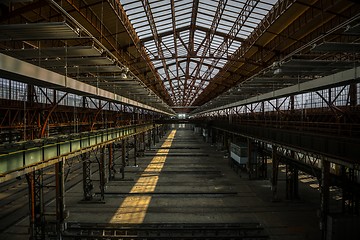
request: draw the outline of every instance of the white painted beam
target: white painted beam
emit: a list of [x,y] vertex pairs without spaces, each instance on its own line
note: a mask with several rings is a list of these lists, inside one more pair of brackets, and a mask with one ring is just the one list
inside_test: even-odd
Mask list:
[[195,114],[200,114],[234,107],[263,101],[267,100],[274,99],[297,94],[314,91],[322,89],[345,84],[348,82],[358,80],[360,77],[360,67],[356,67],[351,69],[340,72],[327,76],[309,81],[273,91],[253,97],[243,100],[242,100],[219,107],[214,108],[202,111]]
[[35,85],[51,88],[59,89],[62,91],[74,93],[80,95],[90,96],[101,99],[113,102],[117,102],[160,113],[168,115],[173,115],[173,113],[167,112],[142,103],[130,99],[102,89],[79,81],[65,76],[40,67],[4,54],[0,53],[0,77]]

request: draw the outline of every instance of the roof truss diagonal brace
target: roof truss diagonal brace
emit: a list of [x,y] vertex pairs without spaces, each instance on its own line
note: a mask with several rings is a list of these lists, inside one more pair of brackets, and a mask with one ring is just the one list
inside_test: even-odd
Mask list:
[[[227,5],[227,0],[220,0],[217,7],[214,18],[210,27],[209,32],[210,35],[206,37],[206,40],[204,44],[203,42],[204,49],[202,53],[202,57],[206,56],[207,52],[210,56],[210,44],[212,41],[215,35],[216,30],[218,26],[222,15],[225,9],[226,3]],[[203,66],[204,58],[201,58],[200,61],[197,66],[196,73],[194,74],[195,78],[193,78],[188,89],[188,91],[191,91],[196,81],[196,79],[200,78],[200,71],[202,64]],[[193,36],[196,29],[195,28],[191,30],[191,34],[192,32]],[[195,50],[189,47],[189,50]],[[191,102],[187,102],[188,105]],[[189,43],[190,45],[190,40]],[[193,43],[192,46],[193,48]],[[190,100],[189,98],[188,101]]]
[[[170,1],[171,5],[171,9],[172,21],[173,37],[174,47],[174,52],[176,64],[176,78],[179,82],[180,77],[179,76],[179,71],[180,67],[178,59],[177,44],[177,36],[176,27],[175,10],[175,1],[173,0]],[[171,82],[171,79],[168,80]],[[180,83],[181,82],[177,83],[180,84]]]
[[[255,43],[269,28],[279,17],[281,15],[297,1],[295,0],[285,0],[281,1],[278,1],[274,7],[266,16],[260,23],[256,29],[251,33],[247,39],[246,45],[243,45],[234,52],[232,56],[232,60],[234,60],[242,58],[245,54],[248,49],[255,44]],[[228,71],[230,67],[234,64],[236,64],[236,61],[232,61],[230,62],[224,66],[223,71]]]
[[[198,12],[199,0],[194,0],[193,2],[191,19],[190,26],[189,36],[188,47],[185,46],[187,45],[183,43],[188,52],[187,54],[188,56],[186,64],[185,75],[184,85],[183,94],[183,106],[187,102],[189,97],[187,96],[186,92],[187,92],[189,88],[188,87],[187,81],[190,77],[190,60],[191,54],[194,50],[194,39],[196,27],[196,20]],[[181,37],[180,40],[182,41]]]
[[164,71],[166,75],[166,78],[169,79],[170,87],[172,92],[173,98],[175,95],[174,90],[172,84],[172,83],[170,80],[170,76],[167,68],[165,59],[164,58],[164,54],[161,45],[161,40],[159,37],[155,22],[155,20],[153,14],[151,10],[150,4],[148,0],[143,0],[141,1],[147,17],[153,36],[154,36],[154,40],[158,53],[159,58],[162,59],[161,61],[164,68]]
[[[228,37],[225,42],[224,40],[215,51],[214,56],[218,57],[222,57],[229,47],[233,42],[235,38],[255,8],[259,1],[255,0],[247,0],[232,27],[229,32]],[[214,69],[215,68],[211,67],[203,74],[202,79],[208,79]],[[196,90],[196,94],[200,91],[205,82],[201,81]],[[218,63],[220,58],[214,58],[214,59],[211,64],[211,66],[216,66],[217,62]]]

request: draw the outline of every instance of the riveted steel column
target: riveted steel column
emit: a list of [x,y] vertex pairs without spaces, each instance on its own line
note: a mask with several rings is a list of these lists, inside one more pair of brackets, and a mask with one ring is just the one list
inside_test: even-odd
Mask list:
[[105,147],[100,147],[100,151],[99,168],[99,177],[100,183],[99,181],[100,195],[100,201],[102,201],[104,200],[105,188]]
[[277,147],[273,145],[272,148],[272,176],[271,180],[272,186],[272,199],[273,201],[277,201],[278,200],[277,191],[278,173],[279,159],[279,157],[277,153]]
[[109,181],[115,178],[115,170],[114,153],[114,143],[112,143],[108,145],[108,175],[108,179]]
[[45,212],[43,194],[43,170],[36,170],[26,175],[29,189],[29,199],[30,221],[30,239],[33,240],[45,239]]
[[129,149],[130,151],[129,144],[129,138],[126,138],[125,143],[125,153],[126,151],[125,158],[126,166],[129,166]]
[[137,166],[137,157],[138,151],[137,153],[138,147],[138,142],[137,140],[138,136],[136,135],[134,135],[134,166]]
[[267,179],[267,159],[268,157],[264,150],[265,148],[265,143],[261,142],[263,143],[260,143],[259,148],[260,148],[259,152],[261,155],[261,165],[259,171],[260,174],[259,178],[260,177],[263,179]]
[[84,153],[80,156],[82,157],[83,167],[83,200],[86,201],[92,200],[93,196],[93,191],[92,193],[93,187],[93,186],[91,178],[91,162],[88,153]]
[[125,173],[126,159],[126,143],[125,139],[123,139],[121,140],[122,154],[121,156],[122,162],[120,171],[122,175],[122,179],[126,178],[125,177]]
[[159,143],[160,140],[159,135],[159,128],[157,125],[155,135],[155,142],[158,143]]
[[344,167],[346,166],[341,166],[341,170],[342,180],[344,183],[342,187],[342,209],[343,213],[350,215],[359,215],[360,203],[360,194],[357,190],[356,192],[353,187],[352,187],[357,180],[354,169],[348,168]]
[[140,138],[138,139],[140,139],[139,148],[139,156],[144,156],[145,146],[145,132],[144,132],[140,134]]
[[321,172],[321,179],[320,194],[321,198],[320,207],[320,227],[322,234],[322,239],[324,240],[326,239],[327,231],[327,218],[329,211],[329,197],[330,177],[330,162],[329,162],[324,159],[322,159]]
[[65,209],[65,193],[64,172],[64,165],[63,161],[58,161],[60,162],[55,163],[55,171],[56,191],[56,225],[57,239],[62,239],[61,235],[64,230]]
[[152,139],[152,132],[150,129],[147,133],[148,147],[149,151],[151,149]]
[[253,153],[254,144],[252,140],[248,138],[247,140],[248,146],[247,151],[248,149],[248,164],[249,178],[250,180],[256,177],[255,175],[256,159],[254,159],[255,157]]

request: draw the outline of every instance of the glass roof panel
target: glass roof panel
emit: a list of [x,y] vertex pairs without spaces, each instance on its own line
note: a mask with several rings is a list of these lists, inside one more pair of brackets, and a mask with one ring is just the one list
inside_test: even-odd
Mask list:
[[[131,0],[119,0],[139,37],[143,42],[144,47],[158,73],[174,102],[194,102],[194,97],[198,96],[226,63],[227,57],[235,52],[241,45],[241,41],[249,36],[278,0],[260,0],[251,5],[245,0],[230,0],[226,1],[208,0],[199,0],[197,8],[193,7],[195,3],[191,0],[149,0],[145,1]],[[160,44],[155,43],[156,38],[160,40]],[[189,89],[184,95],[184,88]],[[175,11],[172,17],[172,7]],[[193,88],[188,84],[194,84]],[[177,80],[181,76],[181,81]],[[185,78],[190,79],[185,82]],[[200,86],[201,90],[196,90]]]

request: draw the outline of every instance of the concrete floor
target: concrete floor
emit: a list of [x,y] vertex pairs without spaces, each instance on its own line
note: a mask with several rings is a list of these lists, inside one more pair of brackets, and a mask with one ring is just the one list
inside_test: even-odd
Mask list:
[[80,186],[67,194],[67,208],[70,212],[69,222],[96,223],[232,223],[261,223],[272,239],[319,239],[318,220],[316,213],[318,206],[318,195],[313,199],[292,202],[286,201],[272,202],[269,181],[265,180],[258,181],[248,180],[246,176],[240,177],[228,166],[228,159],[223,157],[223,153],[203,141],[201,137],[195,134],[191,130],[177,129],[172,131],[155,146],[152,151],[147,151],[144,157],[137,159],[138,167],[129,167],[125,177],[129,181],[112,181],[108,183],[105,198],[106,204],[78,204],[83,194]]
[[[318,220],[316,212],[319,207],[319,196],[316,189],[312,189],[304,183],[300,183],[300,190],[301,200],[295,201],[285,201],[285,191],[282,186],[284,183],[279,182],[279,197],[284,199],[278,202],[271,202],[271,193],[269,180],[249,180],[244,172],[240,178],[229,166],[228,159],[224,157],[224,152],[217,151],[215,147],[205,143],[199,135],[190,130],[182,129],[173,129],[151,150],[146,152],[144,157],[138,158],[137,167],[130,166],[126,168],[126,181],[115,180],[108,183],[105,192],[105,203],[84,204],[79,202],[82,198],[82,188],[81,184],[66,193],[66,208],[70,213],[67,222],[96,223],[132,223],[136,224],[149,223],[261,223],[271,239],[320,239],[320,234]],[[95,181],[95,192],[99,191]],[[130,159],[131,166],[134,160]],[[97,174],[93,174],[96,180]]]

